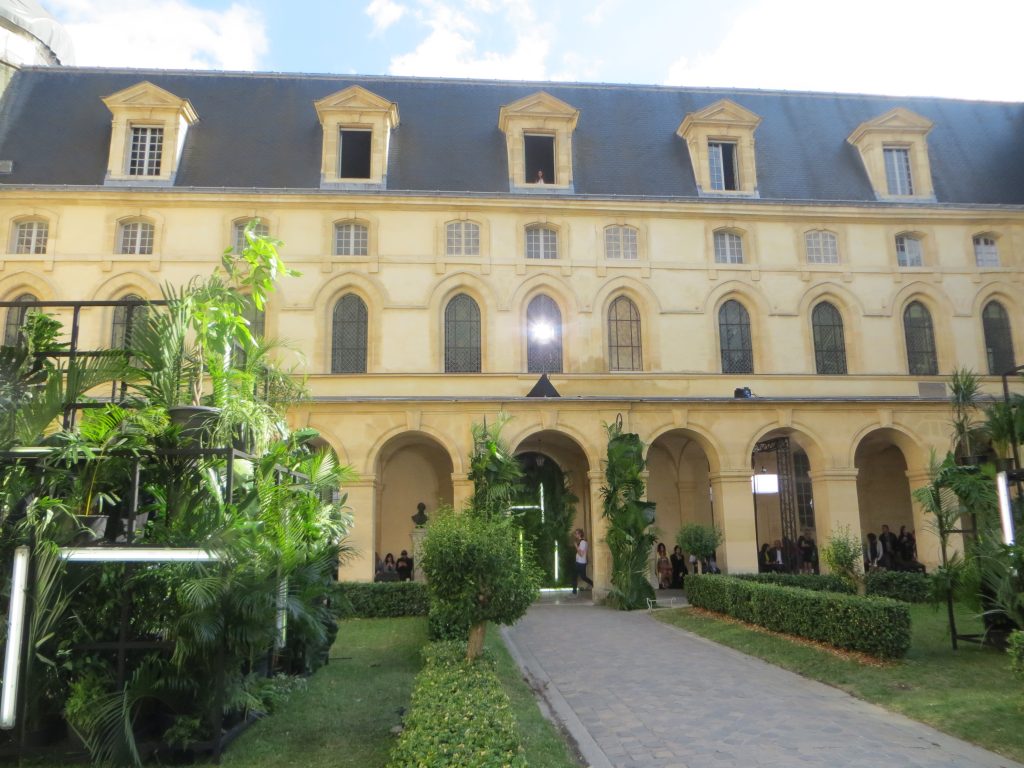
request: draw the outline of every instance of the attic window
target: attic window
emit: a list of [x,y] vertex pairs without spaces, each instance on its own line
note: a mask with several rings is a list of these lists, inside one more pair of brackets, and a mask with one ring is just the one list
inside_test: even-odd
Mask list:
[[341,129],[339,142],[340,166],[339,176],[343,178],[360,179],[371,179],[371,158],[372,130],[360,129]]
[[736,142],[711,141],[708,145],[710,180],[712,190],[727,191],[735,191],[739,189],[737,178]]
[[525,134],[524,139],[526,176],[528,183],[543,184],[556,184],[554,155],[555,147],[554,136],[546,135]]
[[128,169],[128,174],[132,176],[160,176],[163,149],[163,127],[147,127],[133,126]]

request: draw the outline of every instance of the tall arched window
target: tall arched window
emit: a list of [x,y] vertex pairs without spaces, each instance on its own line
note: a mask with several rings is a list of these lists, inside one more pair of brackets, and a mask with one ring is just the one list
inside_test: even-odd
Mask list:
[[365,373],[367,369],[367,331],[368,325],[366,304],[355,294],[346,294],[335,305],[333,313],[331,369],[331,373]]
[[749,315],[744,306],[735,300],[729,300],[723,304],[719,311],[719,326],[722,373],[753,373],[753,355]]
[[476,301],[466,294],[459,294],[450,300],[445,309],[445,342],[445,373],[481,372],[481,324],[480,311]]
[[[119,350],[131,348],[133,329],[138,327],[145,317],[146,307],[145,303],[137,305],[121,305],[114,308],[111,338],[111,349]],[[124,301],[142,301],[141,297],[135,294],[128,294],[120,298]]]
[[527,310],[527,327],[528,373],[549,373],[562,371],[562,324],[560,311],[556,303],[547,295],[537,295],[529,304]]
[[640,315],[634,302],[625,296],[619,296],[610,305],[608,315],[609,369],[613,371],[639,371],[643,369],[642,361],[641,328]]
[[932,320],[929,312],[925,306],[916,300],[907,306],[903,315],[909,374],[915,375],[937,375],[938,371],[937,358]]
[[989,374],[1000,375],[1013,369],[1016,365],[1008,313],[999,301],[990,301],[983,310],[982,318]]
[[[3,342],[4,346],[13,346],[17,344],[19,335],[27,314],[28,307],[12,307],[8,309],[6,319],[4,330],[4,338]],[[17,297],[15,301],[21,303],[34,302],[38,300],[33,294],[26,293]]]
[[843,321],[839,311],[830,302],[821,302],[813,309],[811,317],[815,355],[816,370],[818,374],[847,374]]

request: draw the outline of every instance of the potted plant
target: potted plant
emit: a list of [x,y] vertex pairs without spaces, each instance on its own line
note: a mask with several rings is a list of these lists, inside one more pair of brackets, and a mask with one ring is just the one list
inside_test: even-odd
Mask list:
[[997,454],[997,465],[1000,470],[1010,468],[1013,445],[1019,445],[1024,438],[1024,396],[1017,394],[1013,394],[1009,401],[998,401],[985,409],[985,430]]
[[[706,574],[708,571],[708,563],[722,542],[724,536],[720,530],[712,526],[707,526],[695,523],[684,525],[677,533],[676,542],[684,552],[694,555],[702,565]],[[693,571],[696,573],[696,563]]]

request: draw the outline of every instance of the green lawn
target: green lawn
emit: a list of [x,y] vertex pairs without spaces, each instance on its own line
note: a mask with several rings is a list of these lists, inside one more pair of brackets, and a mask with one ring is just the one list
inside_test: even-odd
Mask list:
[[[842,689],[854,695],[933,726],[938,729],[1018,760],[1024,760],[1024,683],[1011,676],[1006,654],[961,641],[959,651],[951,651],[945,611],[922,605],[911,606],[912,645],[904,660],[879,664],[866,663],[742,625],[685,609],[657,612],[656,616],[661,620],[798,673]],[[981,631],[981,622],[965,610],[957,611],[958,630],[962,633]]]

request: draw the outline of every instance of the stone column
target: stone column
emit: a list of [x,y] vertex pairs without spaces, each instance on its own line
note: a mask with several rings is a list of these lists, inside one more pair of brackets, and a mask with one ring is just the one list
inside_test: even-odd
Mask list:
[[414,566],[413,581],[418,582],[426,582],[425,575],[422,570],[421,561],[423,551],[422,547],[423,541],[427,533],[427,526],[415,526],[411,532],[412,548]]
[[[812,471],[808,474],[812,482],[816,536],[819,552],[836,530],[845,527],[863,546],[864,541],[861,529],[857,482],[858,469],[854,468],[843,468]],[[828,572],[827,566],[819,556],[819,564],[823,573]]]
[[714,524],[724,533],[724,541],[718,550],[718,566],[723,572],[734,573],[758,572],[757,555],[756,527],[751,486],[751,469],[737,469],[712,473],[709,478],[712,487]]
[[[914,528],[919,560],[930,572],[942,564],[942,558],[940,540],[935,530],[935,520],[912,496]],[[928,485],[931,481],[930,473],[925,469],[907,471],[906,475],[911,493],[915,490]],[[946,556],[951,557],[954,552],[964,553],[963,537],[959,534],[951,534]]]
[[375,574],[375,534],[377,522],[377,501],[379,492],[376,475],[364,475],[356,480],[348,482],[343,489],[348,494],[347,505],[353,516],[353,525],[348,535],[348,542],[355,550],[355,554],[351,556],[347,562],[343,562],[339,569],[339,581],[372,581]]
[[456,473],[452,472],[451,476],[453,492],[453,507],[458,513],[464,510],[472,498],[474,487],[473,482],[469,480],[467,473]]
[[590,470],[588,474],[590,493],[590,527],[588,540],[590,547],[591,577],[594,582],[594,599],[605,597],[610,589],[611,583],[612,562],[610,550],[606,542],[607,521],[603,516],[603,504],[601,488],[605,483],[604,473],[599,470]]

